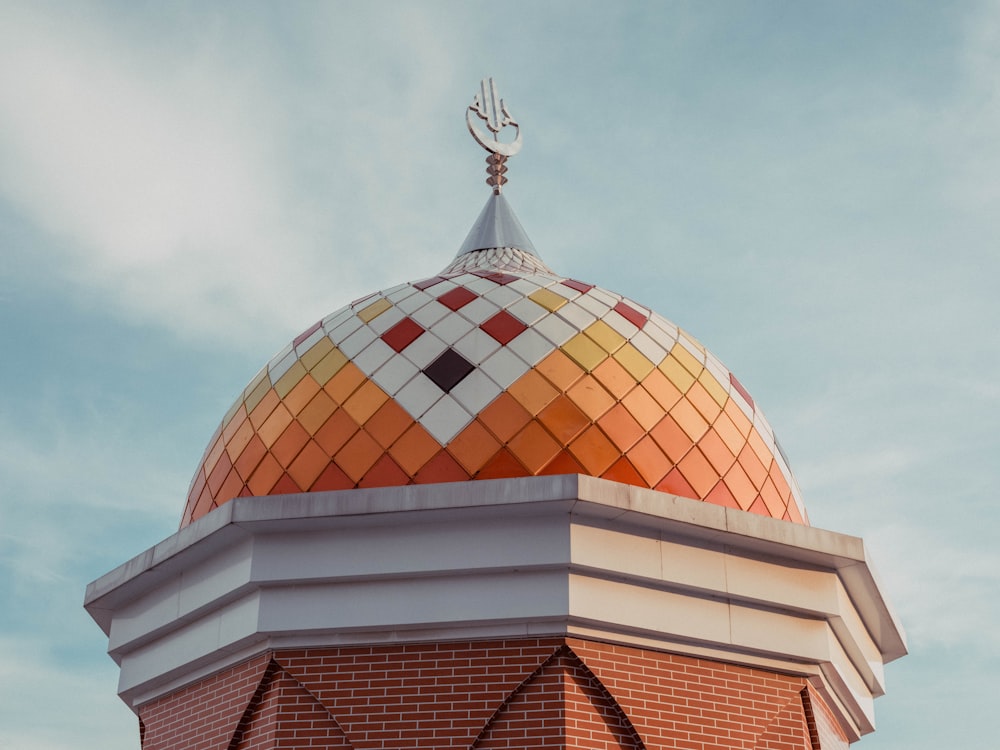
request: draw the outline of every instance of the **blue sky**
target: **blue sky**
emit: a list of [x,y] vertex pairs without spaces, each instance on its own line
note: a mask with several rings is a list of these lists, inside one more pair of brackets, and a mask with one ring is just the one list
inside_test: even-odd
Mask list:
[[493,75],[524,132],[525,149],[512,161],[507,195],[542,258],[557,271],[628,295],[691,331],[733,370],[765,411],[790,459],[814,525],[864,537],[910,638],[911,655],[888,667],[888,694],[875,703],[879,731],[859,744],[865,750],[979,746],[1000,662],[1000,550],[996,547],[1000,374],[1000,252],[1000,4],[911,2],[555,3],[51,3],[0,1],[0,343],[6,352],[0,385],[0,750],[137,749],[137,722],[115,695],[116,673],[101,632],[80,607],[86,583],[175,531],[191,476],[210,435],[233,398],[273,352],[318,318],[362,294],[438,271],[452,258],[487,197],[482,152],[465,131],[464,112],[483,76]]

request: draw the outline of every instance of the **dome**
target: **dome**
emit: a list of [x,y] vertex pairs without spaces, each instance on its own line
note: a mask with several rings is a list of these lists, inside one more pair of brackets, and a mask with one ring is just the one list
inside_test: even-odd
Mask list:
[[181,524],[186,525],[234,497],[554,474],[585,474],[807,524],[798,488],[766,420],[737,378],[693,337],[647,307],[601,287],[554,273],[537,255],[502,195],[492,195],[455,260],[437,275],[377,291],[338,310],[306,329],[268,362],[235,400],[210,442],[192,482]]

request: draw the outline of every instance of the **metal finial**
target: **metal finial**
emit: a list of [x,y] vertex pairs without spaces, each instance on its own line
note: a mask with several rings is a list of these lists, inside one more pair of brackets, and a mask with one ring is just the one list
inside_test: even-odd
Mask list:
[[[510,115],[503,100],[499,98],[493,78],[482,79],[480,90],[467,110],[467,124],[470,132],[477,142],[490,153],[486,160],[488,177],[487,184],[493,187],[493,193],[499,195],[503,184],[507,183],[505,162],[507,158],[518,153],[523,145],[518,123]],[[517,132],[512,143],[503,143],[497,137],[502,129],[507,126],[513,126]],[[490,134],[483,132],[477,125],[473,115],[485,122]]]

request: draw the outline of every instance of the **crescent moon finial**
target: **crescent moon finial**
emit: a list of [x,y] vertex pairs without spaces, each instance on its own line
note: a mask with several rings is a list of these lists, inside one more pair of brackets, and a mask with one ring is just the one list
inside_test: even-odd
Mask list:
[[[518,123],[510,114],[504,102],[498,95],[496,86],[492,77],[481,81],[479,93],[475,95],[473,103],[467,108],[466,119],[469,130],[476,142],[489,152],[487,159],[487,171],[489,176],[486,182],[493,187],[494,194],[501,194],[502,184],[507,183],[505,162],[507,158],[518,153],[522,146],[522,139]],[[498,137],[501,130],[508,126],[513,126],[516,132],[514,140],[509,143],[501,142]],[[479,127],[474,116],[485,123],[489,135]]]

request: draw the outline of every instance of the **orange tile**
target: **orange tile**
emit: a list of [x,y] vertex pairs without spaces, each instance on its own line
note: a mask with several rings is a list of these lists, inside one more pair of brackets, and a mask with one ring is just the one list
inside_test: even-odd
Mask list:
[[192,513],[192,518],[197,519],[211,511],[215,506],[211,493],[207,487],[205,487],[195,503]]
[[770,478],[765,480],[760,492],[761,498],[767,506],[771,516],[776,518],[780,518],[785,514],[786,506]]
[[292,421],[270,448],[271,453],[286,470],[294,459],[309,440],[310,436],[297,421]]
[[279,404],[260,428],[257,433],[265,444],[269,449],[292,421],[293,417],[283,404]]
[[792,523],[807,524],[807,521],[802,516],[796,504],[793,500],[788,500],[786,514]]
[[476,475],[476,479],[489,479],[527,476],[528,472],[507,448],[501,448],[483,467]]
[[686,397],[704,418],[708,423],[712,423],[721,412],[721,408],[712,397],[700,381],[693,384],[686,394]]
[[669,410],[683,395],[679,389],[672,383],[667,378],[659,369],[654,369],[642,380],[641,384],[664,409]]
[[748,444],[753,450],[762,463],[768,467],[773,457],[772,453],[755,427],[754,427],[748,438]]
[[699,498],[704,498],[719,480],[719,475],[699,449],[691,450],[677,465],[688,482],[697,493]]
[[648,431],[660,421],[666,412],[644,388],[638,386],[633,389],[622,399],[621,403],[644,429]]
[[611,442],[597,426],[590,426],[569,447],[572,454],[584,467],[589,475],[599,476],[616,460],[620,457],[621,453]]
[[572,455],[568,450],[563,449],[545,466],[537,474],[542,475],[584,474],[586,474],[586,470]]
[[704,369],[699,377],[699,381],[720,408],[724,406],[729,397],[727,390],[711,373],[708,369]]
[[387,448],[401,436],[414,422],[413,418],[396,402],[390,399],[385,402],[365,424],[364,428],[383,448]]
[[415,423],[390,447],[389,452],[392,457],[411,477],[436,453],[440,450],[441,446],[426,430],[423,426]]
[[622,365],[613,358],[608,358],[593,370],[593,375],[616,399],[620,399],[636,386],[636,380],[625,369]]
[[383,455],[364,476],[358,487],[379,487],[402,486],[410,483],[410,476],[388,455]]
[[757,491],[749,477],[738,462],[728,471],[724,478],[725,483],[736,500],[739,506],[743,510],[747,510],[753,502],[757,495]]
[[355,484],[335,463],[329,462],[310,488],[310,491],[316,492],[321,491],[328,491],[354,488]]
[[336,462],[353,481],[358,482],[382,454],[383,450],[372,437],[363,431],[357,431],[334,457]]
[[565,392],[569,387],[583,376],[584,372],[574,361],[561,351],[556,350],[544,358],[535,368],[560,390]]
[[537,421],[531,421],[508,443],[508,448],[515,456],[528,470],[530,474],[535,474],[559,452],[561,446]]
[[618,482],[635,486],[646,487],[647,485],[643,479],[626,457],[621,457],[601,475],[602,478]]
[[766,505],[760,497],[758,496],[747,510],[750,512],[765,516],[769,516],[770,514]]
[[221,504],[237,497],[244,488],[244,483],[236,471],[231,469],[227,477],[215,498],[216,504]]
[[629,460],[642,477],[644,481],[644,486],[653,487],[660,481],[673,466],[673,464],[658,446],[652,436],[646,435],[626,454]]
[[288,394],[284,399],[283,402],[293,415],[297,416],[302,410],[313,398],[320,391],[320,386],[308,373],[299,382]]
[[337,408],[336,402],[324,391],[320,390],[304,408],[297,415],[298,420],[310,435],[314,435],[330,417]]
[[596,422],[616,446],[623,453],[633,446],[643,435],[645,431],[622,404],[617,404]]
[[316,442],[309,440],[289,467],[287,471],[299,487],[308,488],[312,485],[330,462],[329,456]]
[[728,488],[724,481],[719,481],[704,500],[714,504],[737,509],[741,509],[735,498]]
[[229,444],[235,434],[248,418],[248,414],[245,403],[241,403],[232,418],[224,424],[222,434],[224,443]]
[[738,462],[747,474],[755,487],[758,491],[767,477],[767,469],[760,461],[757,456],[748,445],[740,453],[738,457]]
[[510,385],[507,391],[513,397],[533,416],[537,414],[558,395],[557,389],[535,370],[531,369]]
[[735,461],[735,456],[728,448],[720,436],[714,429],[710,428],[698,443],[699,448],[720,476],[726,473]]
[[188,495],[185,513],[191,509],[207,483],[207,479],[203,467],[199,467]]
[[289,369],[274,385],[274,389],[281,399],[285,399],[288,395],[306,374],[306,370],[304,366],[300,361],[296,361]]
[[583,430],[591,421],[574,403],[572,399],[565,395],[560,395],[538,414],[538,419],[560,444],[565,446]]
[[230,471],[232,464],[228,455],[223,452],[213,469],[207,475],[207,484],[211,493],[214,498],[218,496],[218,492]]
[[752,428],[752,422],[743,412],[733,399],[729,399],[725,405],[724,410],[727,415],[732,421],[738,432],[745,438],[748,436]]
[[271,414],[275,407],[279,404],[280,400],[276,392],[272,389],[268,389],[263,397],[250,413],[250,419],[255,429],[260,429],[261,426]]
[[260,496],[269,494],[274,485],[284,472],[276,460],[269,453],[265,455],[246,484],[255,496]]
[[357,431],[360,427],[343,409],[337,409],[313,436],[317,443],[331,456],[335,455]]
[[498,438],[504,443],[516,434],[531,418],[531,414],[512,396],[506,392],[501,394],[482,411],[479,416],[480,421]]
[[304,490],[289,476],[287,472],[283,472],[271,490],[269,494],[273,495],[286,494],[295,494]]
[[248,389],[249,391],[245,396],[245,403],[248,411],[252,412],[271,389],[271,384],[265,369],[258,377],[260,378],[252,389]]
[[451,482],[468,480],[470,476],[453,457],[444,450],[440,450],[437,454],[432,457],[416,474],[413,479],[414,483],[423,484]]
[[206,473],[210,475],[224,452],[225,446],[221,430],[211,445],[210,449],[206,452],[206,456],[202,463],[205,469]]
[[324,386],[324,390],[339,404],[343,404],[349,397],[366,379],[363,373],[351,362],[347,362]]
[[649,433],[669,458],[675,463],[681,459],[693,446],[693,440],[685,433],[671,416],[667,414]]
[[254,435],[236,461],[234,465],[242,478],[246,482],[260,463],[267,451],[266,447],[258,436]]
[[232,460],[234,460],[242,453],[246,446],[254,435],[254,431],[249,419],[244,419],[241,425],[235,432],[227,443],[226,450]]
[[677,468],[673,468],[658,484],[655,489],[671,494],[694,499],[699,499],[697,492],[691,487]]
[[586,375],[570,388],[568,395],[581,410],[592,420],[596,420],[615,404],[615,400],[601,384],[592,375]]
[[727,413],[723,412],[718,416],[712,426],[718,433],[727,447],[734,455],[738,454],[745,444],[745,438],[737,428]]
[[698,441],[708,428],[708,423],[688,400],[685,398],[680,401],[671,409],[669,413],[693,441]]
[[447,446],[448,450],[470,474],[475,474],[500,449],[501,445],[480,422],[474,420],[453,438]]
[[772,462],[769,471],[769,476],[779,494],[786,499],[791,493],[790,487],[776,460]]
[[704,368],[702,362],[688,351],[683,345],[678,342],[673,347],[670,352],[670,356],[674,358],[696,379]]
[[370,380],[366,380],[346,401],[342,406],[361,426],[390,398],[377,384]]

